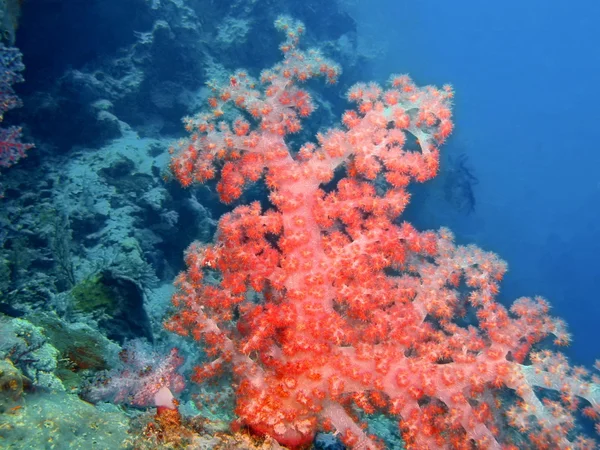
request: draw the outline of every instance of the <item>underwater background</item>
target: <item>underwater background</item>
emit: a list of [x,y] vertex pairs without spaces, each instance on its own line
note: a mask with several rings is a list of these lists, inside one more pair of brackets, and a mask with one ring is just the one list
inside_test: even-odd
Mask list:
[[[259,182],[236,203],[222,204],[214,182],[184,188],[173,178],[169,150],[188,135],[181,120],[204,109],[211,96],[210,80],[228,81],[232,72],[242,68],[254,76],[281,60],[281,36],[272,24],[282,13],[305,23],[304,47],[317,47],[343,69],[334,86],[309,82],[307,88],[317,107],[293,141],[295,146],[338,124],[349,106],[346,93],[356,82],[386,82],[391,74],[409,74],[418,86],[452,84],[454,131],[441,149],[439,175],[424,183],[410,185],[411,201],[401,218],[421,231],[448,227],[459,245],[474,244],[501,257],[509,265],[496,300],[507,307],[518,297],[540,295],[550,302],[552,315],[565,319],[573,341],[564,351],[572,364],[592,368],[599,354],[600,156],[598,149],[600,115],[599,3],[590,1],[554,2],[508,0],[503,3],[383,0],[295,1],[285,0],[0,0],[0,25],[2,29],[0,92],[0,329],[0,448],[115,448],[286,448],[266,433],[257,436],[235,421],[235,386],[229,376],[212,383],[192,383],[195,364],[207,357],[196,343],[168,331],[162,325],[172,313],[173,281],[186,266],[183,253],[192,242],[213,243],[220,216],[256,199],[267,205],[268,190]],[[378,414],[361,418],[388,448],[405,448],[396,422]],[[178,398],[181,417],[160,416],[156,397],[139,387],[148,384],[166,386]],[[309,448],[345,448],[340,437],[321,428]],[[593,437],[593,422],[578,415],[580,433]],[[519,448],[542,448],[517,440]]]

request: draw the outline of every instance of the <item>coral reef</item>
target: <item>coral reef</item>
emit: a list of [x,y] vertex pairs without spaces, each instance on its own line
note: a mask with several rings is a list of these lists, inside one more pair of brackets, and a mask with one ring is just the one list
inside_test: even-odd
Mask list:
[[[448,229],[423,233],[398,219],[410,199],[418,200],[408,181],[424,182],[441,172],[436,185],[422,186],[437,215],[440,204],[465,219],[475,211],[477,177],[466,156],[440,157],[438,148],[451,132],[451,86],[419,88],[408,76],[395,76],[387,88],[355,81],[370,78],[372,50],[361,45],[355,21],[345,12],[349,2],[321,1],[108,0],[79,2],[0,0],[0,165],[2,169],[0,209],[0,448],[138,449],[173,448],[225,449],[340,448],[348,447],[422,448],[445,447],[593,448],[574,418],[598,419],[597,376],[569,365],[564,357],[547,349],[569,341],[562,322],[550,317],[544,299],[518,299],[509,310],[495,300],[506,266],[495,255],[455,243]],[[283,60],[274,44],[283,31]],[[284,11],[306,23],[283,17],[270,26]],[[190,135],[182,139],[181,116]],[[344,113],[349,99],[356,107]]]

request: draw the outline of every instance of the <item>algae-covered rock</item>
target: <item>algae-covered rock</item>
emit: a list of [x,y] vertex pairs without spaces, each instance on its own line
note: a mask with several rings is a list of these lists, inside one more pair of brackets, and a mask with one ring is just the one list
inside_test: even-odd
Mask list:
[[116,306],[116,302],[112,290],[104,283],[102,274],[98,273],[80,282],[70,291],[73,298],[73,307],[77,310],[84,312],[90,313],[99,311],[103,311],[111,315]]
[[23,406],[12,414],[0,414],[0,446],[4,449],[51,449],[114,450],[130,448],[128,434],[129,420],[124,413],[115,407],[108,411],[101,410],[71,394],[61,393],[38,393],[28,395]]
[[24,382],[22,373],[15,367],[10,360],[6,359],[0,361],[0,413],[4,413],[9,410],[17,406],[21,398],[23,391]]
[[68,390],[77,390],[85,377],[95,372],[108,369],[112,360],[117,360],[120,347],[105,337],[99,330],[84,323],[73,323],[65,322],[53,313],[39,313],[31,316],[30,321],[43,328],[48,339],[59,352],[60,356],[56,373]]
[[59,352],[49,341],[44,332],[43,328],[37,326],[26,320],[18,318],[10,319],[6,317],[0,317],[0,354],[0,358],[11,360],[14,365],[20,369],[35,387],[39,387],[54,391],[63,391],[64,387],[61,381],[55,374],[58,364]]

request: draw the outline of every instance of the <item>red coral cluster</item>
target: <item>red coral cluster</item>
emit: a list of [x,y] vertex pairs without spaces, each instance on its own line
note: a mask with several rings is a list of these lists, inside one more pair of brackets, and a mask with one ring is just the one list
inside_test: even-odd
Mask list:
[[[351,448],[381,448],[377,439],[367,435],[349,408],[351,404],[368,414],[380,410],[397,417],[407,448],[591,448],[595,444],[574,434],[574,412],[582,401],[588,403],[588,418],[600,414],[598,387],[583,371],[570,368],[562,357],[551,352],[533,353],[531,348],[552,334],[557,345],[567,344],[569,338],[561,322],[548,316],[548,304],[542,299],[518,299],[509,310],[494,300],[507,265],[496,257],[473,246],[456,246],[449,230],[420,233],[409,224],[396,222],[410,199],[406,187],[412,181],[423,182],[435,176],[439,166],[439,147],[451,132],[451,88],[417,87],[407,75],[393,77],[387,90],[373,83],[356,85],[347,95],[358,107],[343,114],[344,129],[330,129],[294,152],[284,138],[300,128],[300,119],[314,110],[308,93],[299,84],[309,78],[321,75],[334,82],[340,70],[317,51],[301,51],[297,43],[304,26],[284,17],[276,25],[286,33],[283,62],[264,72],[260,82],[239,71],[224,85],[213,84],[214,94],[209,101],[211,111],[185,120],[191,139],[181,143],[173,159],[171,169],[184,186],[218,177],[217,189],[224,203],[238,199],[245,186],[264,177],[273,208],[263,212],[258,203],[238,207],[221,218],[216,242],[211,245],[192,244],[186,255],[188,270],[178,276],[173,303],[177,312],[165,323],[168,329],[203,342],[209,361],[196,368],[195,381],[201,382],[226,370],[233,371],[240,422],[291,447],[309,443],[318,429],[336,431]],[[207,282],[206,272],[216,273],[218,282]],[[335,178],[335,188],[324,190],[336,173],[344,174]],[[545,390],[559,391],[557,399],[544,394]]]

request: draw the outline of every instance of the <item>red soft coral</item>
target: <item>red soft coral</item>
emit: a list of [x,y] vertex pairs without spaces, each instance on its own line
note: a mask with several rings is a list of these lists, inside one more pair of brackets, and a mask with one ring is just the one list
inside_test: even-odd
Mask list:
[[[408,203],[407,184],[434,178],[439,168],[439,147],[451,131],[451,88],[417,87],[407,75],[393,77],[386,91],[374,83],[356,85],[347,96],[358,106],[343,116],[345,128],[326,131],[294,153],[284,138],[297,130],[297,121],[313,110],[308,94],[298,86],[306,78],[322,75],[333,81],[340,70],[316,51],[300,51],[297,41],[304,27],[289,19],[280,19],[277,26],[286,31],[283,62],[263,73],[260,84],[241,71],[232,76],[227,85],[213,85],[214,96],[208,101],[213,112],[185,120],[192,134],[174,157],[172,168],[183,184],[217,176],[219,193],[225,203],[237,199],[246,185],[264,175],[273,208],[263,212],[258,203],[238,207],[221,218],[216,243],[209,245],[192,244],[186,256],[189,271],[178,276],[173,302],[177,312],[165,323],[171,331],[203,341],[210,360],[196,369],[196,382],[230,369],[234,375],[239,422],[292,447],[309,443],[318,429],[336,430],[351,448],[379,448],[379,442],[365,433],[348,408],[352,404],[368,414],[380,410],[398,417],[405,442],[412,448],[494,448],[510,444],[523,446],[517,437],[504,432],[507,423],[552,448],[567,448],[575,441],[570,434],[575,398],[586,399],[597,411],[600,391],[584,374],[574,372],[558,355],[531,353],[533,346],[552,334],[561,345],[568,337],[561,323],[549,317],[547,304],[541,299],[519,299],[509,311],[494,300],[507,266],[497,257],[474,246],[456,246],[448,229],[422,233],[409,224],[396,221]],[[500,394],[505,387],[513,390],[515,406],[503,417]],[[540,388],[561,390],[560,400],[546,400]],[[206,282],[203,272],[216,272],[219,282]],[[233,127],[224,119],[233,111]],[[332,188],[333,173],[339,174]]]

